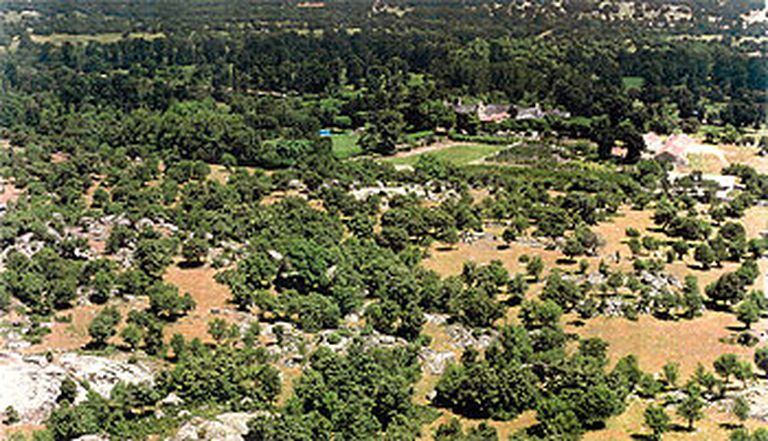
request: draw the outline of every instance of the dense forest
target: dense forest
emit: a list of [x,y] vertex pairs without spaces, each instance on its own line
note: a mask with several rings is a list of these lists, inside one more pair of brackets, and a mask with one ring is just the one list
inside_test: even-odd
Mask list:
[[[768,176],[757,154],[767,154],[768,68],[760,1],[523,2],[387,0],[367,1],[9,1],[0,4],[0,173],[4,190],[0,215],[0,342],[7,353],[39,356],[52,366],[71,355],[152,368],[148,381],[115,381],[105,393],[99,382],[70,373],[55,377],[55,397],[42,413],[6,403],[4,428],[32,425],[34,430],[0,432],[16,439],[68,440],[90,435],[113,439],[223,439],[222,418],[243,418],[236,439],[257,440],[570,440],[602,431],[634,411],[655,440],[667,433],[760,441],[768,435],[748,391],[765,386],[768,352],[763,334],[768,304],[760,283],[768,240],[752,231],[768,198]],[[693,325],[716,316],[733,322],[728,349],[703,359],[684,378],[679,361],[670,358],[657,373],[638,355],[613,353],[608,342],[579,330],[613,317],[632,322]],[[651,152],[648,135],[703,140],[710,150],[731,149],[717,173],[705,172],[706,160]],[[429,262],[487,242],[494,245],[447,271]],[[56,347],[58,328],[77,329],[79,317],[89,314],[75,347]],[[204,296],[169,277],[176,270],[188,281],[210,269]],[[648,225],[624,224],[623,215],[648,212]],[[608,223],[621,235],[613,244],[597,230]],[[723,408],[741,422],[715,425]],[[722,176],[737,182],[722,198]]]

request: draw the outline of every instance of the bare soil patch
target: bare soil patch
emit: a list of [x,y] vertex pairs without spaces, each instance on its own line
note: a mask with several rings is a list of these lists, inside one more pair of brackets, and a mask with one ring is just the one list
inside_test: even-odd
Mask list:
[[204,341],[212,341],[208,333],[208,322],[214,318],[220,317],[226,320],[232,318],[227,316],[226,311],[232,309],[229,303],[231,293],[228,287],[215,281],[214,277],[218,270],[207,265],[194,268],[182,268],[177,265],[173,265],[167,269],[164,277],[165,281],[178,287],[180,294],[189,293],[196,302],[196,308],[186,316],[171,324],[165,328],[165,334],[168,339],[175,333],[180,333],[187,339],[199,338]]
[[726,144],[717,146],[723,153],[730,164],[742,164],[751,166],[760,173],[768,173],[768,156],[760,156],[758,147],[751,146],[741,146],[730,144]]
[[[604,429],[596,431],[586,432],[583,437],[583,441],[605,441],[641,439],[631,435],[650,435],[650,431],[644,424],[644,411],[651,400],[634,399],[629,403],[626,411],[622,414],[608,420]],[[703,420],[696,422],[694,431],[690,432],[683,430],[672,430],[664,434],[663,440],[708,441],[725,441],[729,439],[729,432],[727,425],[739,424],[738,420],[731,414],[710,407],[704,410],[705,416]],[[677,429],[688,425],[678,417],[673,407],[667,407],[667,412],[672,419],[672,423]],[[758,421],[751,419],[746,421],[744,425],[751,430],[765,425]]]
[[0,203],[5,204],[12,202],[17,200],[23,192],[23,190],[15,186],[12,181],[5,181],[0,184],[2,191],[0,194]]
[[485,237],[471,243],[459,243],[447,250],[442,244],[434,244],[429,248],[430,255],[424,262],[424,266],[437,272],[443,277],[460,274],[466,261],[472,261],[482,265],[494,260],[500,260],[506,269],[512,274],[525,271],[525,265],[519,262],[520,256],[526,254],[530,256],[539,255],[543,259],[546,268],[554,267],[557,260],[563,256],[556,250],[548,250],[512,242],[508,248],[498,248],[505,244],[497,238]]
[[[598,337],[609,343],[608,353],[612,363],[629,354],[637,355],[641,369],[650,372],[660,372],[663,365],[669,362],[679,362],[682,380],[691,375],[699,362],[710,370],[714,360],[720,355],[726,353],[734,353],[746,360],[751,360],[754,348],[729,344],[719,341],[742,327],[734,315],[721,312],[706,311],[703,316],[692,320],[668,321],[656,319],[648,315],[641,315],[636,322],[623,318],[596,317],[590,320],[582,327],[566,326],[567,331],[577,333],[583,337]],[[753,325],[753,329],[764,329],[768,324],[768,320]]]
[[457,418],[464,430],[474,427],[485,421],[489,426],[494,427],[497,431],[499,440],[506,440],[513,434],[519,430],[528,428],[536,424],[535,411],[527,411],[510,421],[499,421],[489,420],[471,419],[455,414],[449,410],[441,409],[442,415],[428,425],[421,426],[421,436],[417,439],[421,441],[426,441],[434,439],[435,432],[440,425],[448,423],[453,417]]

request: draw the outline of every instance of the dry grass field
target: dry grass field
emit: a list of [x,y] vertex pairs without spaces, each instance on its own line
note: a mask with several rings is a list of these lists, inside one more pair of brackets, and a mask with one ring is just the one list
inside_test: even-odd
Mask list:
[[[730,433],[729,426],[738,424],[738,420],[729,413],[710,408],[705,411],[705,418],[695,424],[694,432],[685,429],[686,423],[677,416],[672,408],[668,408],[667,412],[672,418],[672,430],[663,435],[663,440],[678,441],[724,441],[728,439]],[[643,413],[651,400],[634,399],[628,405],[624,413],[608,420],[604,429],[585,433],[583,441],[605,441],[643,439],[643,436],[650,435],[650,430],[644,426],[644,418]],[[760,422],[753,420],[748,420],[743,424],[750,429],[761,427]]]
[[[754,348],[721,342],[735,330],[739,330],[743,327],[732,314],[708,311],[703,316],[692,320],[668,321],[656,319],[648,315],[641,315],[636,322],[623,318],[597,317],[586,321],[584,326],[578,327],[569,324],[565,328],[570,332],[575,332],[584,337],[599,337],[610,344],[608,351],[611,363],[628,354],[637,355],[640,366],[644,371],[658,373],[666,362],[676,362],[680,364],[681,378],[686,379],[691,375],[699,362],[711,370],[713,360],[723,353],[734,353],[746,360],[751,360]],[[768,325],[768,320],[764,320],[760,323],[752,325],[756,329],[761,329]]]
[[41,44],[49,43],[58,46],[66,43],[77,44],[85,44],[90,42],[105,43],[114,43],[126,38],[131,39],[141,39],[149,41],[166,37],[161,33],[155,33],[133,32],[126,35],[116,32],[107,32],[109,33],[91,34],[75,34],[55,33],[47,35],[32,34],[30,37],[33,42]]
[[189,293],[196,302],[196,308],[186,316],[171,324],[165,328],[166,339],[179,332],[188,340],[199,337],[202,341],[212,341],[207,331],[209,321],[218,317],[231,321],[233,319],[226,313],[232,310],[232,306],[228,303],[231,297],[230,288],[215,281],[214,277],[218,270],[206,265],[193,268],[182,268],[177,265],[172,265],[167,270],[164,276],[165,281],[178,287],[180,294]]
[[[621,318],[596,317],[580,324],[572,314],[563,318],[566,330],[584,337],[599,337],[608,342],[611,363],[626,355],[633,354],[637,356],[642,369],[657,374],[668,361],[680,363],[681,377],[686,380],[700,363],[710,370],[714,360],[723,353],[734,353],[744,360],[751,360],[755,349],[726,342],[744,328],[731,313],[708,311],[701,317],[688,321],[664,321],[642,314],[636,322]],[[501,227],[487,229],[494,237],[485,237],[472,243],[460,243],[449,248],[438,244],[433,245],[424,265],[444,276],[460,274],[464,261],[483,263],[498,259],[512,274],[526,270],[518,258],[524,254],[541,256],[547,270],[558,267],[568,270],[575,268],[574,264],[565,264],[559,251],[513,243],[507,248],[500,247]],[[654,230],[652,210],[633,210],[623,206],[619,214],[593,228],[605,242],[597,257],[589,258],[591,268],[595,269],[600,260],[619,253],[623,258],[611,267],[631,272],[631,253],[626,243],[625,229],[632,226],[647,235],[663,238],[663,234]],[[584,439],[593,441],[635,439],[649,433],[643,425],[643,412],[647,404],[638,399],[632,402],[625,413],[609,420],[604,429],[587,433]],[[707,410],[707,419],[698,423],[696,431],[676,430],[665,435],[664,439],[679,440],[728,440],[729,424],[735,424],[735,418],[729,414],[712,408]],[[684,261],[665,265],[665,270],[681,280],[690,273],[697,277],[702,288],[726,272],[736,270],[740,264],[724,263],[722,267],[703,272],[690,256]],[[768,207],[755,207],[748,209],[742,221],[751,239],[768,229]],[[501,440],[516,430],[535,424],[535,414],[528,413],[512,421],[491,423],[499,430]],[[415,401],[426,404],[426,396],[434,387],[439,378],[426,374],[416,387]],[[438,328],[428,323],[424,332],[433,338],[432,349],[447,350]],[[442,416],[422,431],[423,439],[429,439],[440,424],[448,421],[452,415],[449,411],[442,410]],[[754,288],[762,289],[761,282],[768,270],[768,260],[762,259],[759,264],[762,274]],[[768,318],[752,326],[760,333],[768,329]],[[510,308],[507,321],[516,322],[517,308]],[[540,283],[532,286],[529,295],[535,297],[542,287]],[[481,422],[458,418],[466,428]],[[755,420],[747,420],[747,427],[757,427],[760,423]]]

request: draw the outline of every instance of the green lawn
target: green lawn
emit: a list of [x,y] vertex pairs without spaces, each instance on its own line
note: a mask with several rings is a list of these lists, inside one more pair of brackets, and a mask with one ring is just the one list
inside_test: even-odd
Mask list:
[[[503,145],[477,144],[475,145],[461,145],[447,148],[426,153],[459,166],[463,165],[467,165],[472,162],[494,154],[507,147]],[[394,164],[401,165],[414,165],[421,154],[397,158],[388,158],[386,160]]]
[[345,133],[331,136],[333,155],[340,159],[345,159],[363,153],[357,143],[359,136],[352,133]]
[[427,137],[434,135],[434,131],[430,130],[426,130],[424,131],[416,132],[405,134],[404,137],[405,141],[411,143],[415,143]]
[[625,90],[634,89],[641,89],[645,83],[645,79],[642,77],[627,76],[622,78],[623,85]]

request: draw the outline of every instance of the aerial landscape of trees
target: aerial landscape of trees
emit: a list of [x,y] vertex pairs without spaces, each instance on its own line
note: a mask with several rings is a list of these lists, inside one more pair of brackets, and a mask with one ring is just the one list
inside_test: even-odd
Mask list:
[[[237,437],[248,440],[382,439],[493,440],[576,440],[593,431],[662,440],[669,433],[749,440],[766,438],[751,404],[768,368],[764,335],[768,303],[761,289],[768,241],[764,235],[768,177],[758,149],[764,144],[768,77],[765,49],[756,44],[766,24],[745,19],[761,2],[634,2],[629,14],[615,2],[446,2],[402,1],[250,2],[246,1],[70,2],[12,0],[0,6],[0,245],[0,341],[9,353],[39,356],[54,366],[66,355],[95,357],[151,371],[151,381],[116,381],[108,390],[71,372],[57,377],[55,401],[33,418],[9,405],[1,428],[35,426],[13,433],[18,439],[67,440],[93,434],[118,439],[170,439],[182,429],[224,415],[245,417]],[[710,326],[700,340],[714,344],[682,362],[659,348],[652,361],[615,346],[594,329],[615,322],[646,328]],[[651,151],[647,135],[694,140],[726,154],[715,172],[703,156],[677,157]],[[692,344],[681,332],[679,346]]]

